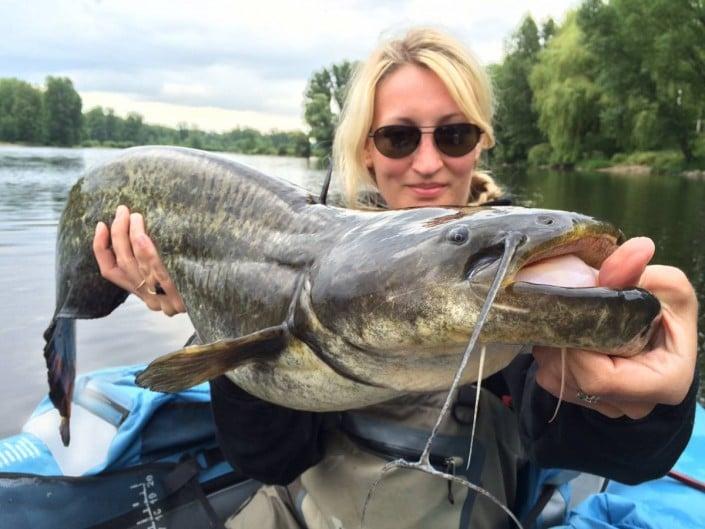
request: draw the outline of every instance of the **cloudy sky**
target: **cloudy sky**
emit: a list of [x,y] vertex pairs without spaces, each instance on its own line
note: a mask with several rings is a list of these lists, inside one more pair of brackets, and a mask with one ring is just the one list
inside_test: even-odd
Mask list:
[[153,0],[0,0],[0,77],[16,77],[41,86],[46,75],[68,75],[83,98],[84,110],[97,105],[114,108],[120,116],[130,111],[140,112],[147,122],[173,126],[182,121],[205,130],[223,131],[239,126],[251,126],[262,130],[303,128],[302,99],[308,77],[315,70],[344,59],[363,59],[373,48],[381,36],[397,34],[413,24],[433,25],[449,31],[464,41],[486,64],[501,60],[504,41],[528,12],[540,23],[550,15],[559,23],[568,9],[577,6],[578,0],[507,0],[477,1],[423,0],[419,1],[379,0],[338,1],[328,0],[261,0],[199,1]]

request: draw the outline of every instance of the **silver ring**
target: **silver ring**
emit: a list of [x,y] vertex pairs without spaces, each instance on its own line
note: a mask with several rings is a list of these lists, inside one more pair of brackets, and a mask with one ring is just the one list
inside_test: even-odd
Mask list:
[[600,396],[596,395],[590,395],[586,393],[579,389],[576,394],[576,398],[585,403],[589,405],[594,405],[600,400]]

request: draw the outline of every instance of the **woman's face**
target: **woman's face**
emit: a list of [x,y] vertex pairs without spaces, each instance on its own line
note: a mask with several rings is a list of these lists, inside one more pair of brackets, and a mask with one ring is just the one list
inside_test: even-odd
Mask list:
[[[375,178],[379,191],[391,209],[399,208],[436,205],[466,205],[468,200],[473,169],[480,152],[480,143],[469,154],[459,157],[452,157],[444,154],[437,149],[432,134],[422,134],[420,144],[412,154],[400,159],[387,158],[377,150],[371,138],[367,140],[364,155],[366,164]],[[429,69],[409,64],[400,67],[386,77],[378,84],[375,97],[372,132],[383,126],[394,125],[408,125],[427,127],[468,121],[438,76]]]

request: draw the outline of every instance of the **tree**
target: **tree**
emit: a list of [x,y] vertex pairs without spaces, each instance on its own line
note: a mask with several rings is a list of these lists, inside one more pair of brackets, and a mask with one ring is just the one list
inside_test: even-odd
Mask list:
[[122,140],[129,143],[136,145],[143,143],[143,118],[138,112],[130,112],[125,119],[122,130]]
[[533,99],[532,90],[529,84],[529,75],[536,62],[541,46],[537,27],[531,16],[526,16],[520,26],[512,35],[506,45],[507,54],[503,63],[491,70],[496,91],[497,107],[495,132],[497,143],[495,156],[502,162],[514,163],[526,160],[529,149],[534,145],[544,142],[545,138],[537,126],[538,117],[533,107]]
[[82,100],[74,88],[72,81],[68,78],[53,77],[49,76],[46,80],[46,89],[44,93],[45,125],[47,143],[58,145],[74,145],[80,142],[82,124]]
[[589,153],[600,149],[599,122],[601,92],[594,80],[595,72],[598,66],[598,59],[584,47],[582,40],[583,36],[574,13],[569,15],[557,34],[550,41],[547,47],[539,55],[538,61],[530,75],[530,85],[533,91],[540,129],[545,133],[552,148],[552,163],[572,165]]
[[603,58],[596,80],[604,94],[602,114],[603,134],[611,137],[621,150],[662,148],[672,146],[681,150],[686,160],[692,159],[697,120],[705,108],[705,97],[702,90],[705,79],[705,3],[697,0],[640,2],[636,0],[614,0],[608,4],[595,0],[586,0],[578,11],[578,22],[585,37],[585,45],[594,54]]
[[42,137],[42,98],[40,90],[23,81],[16,79],[0,79],[0,141],[15,142],[41,143]]
[[112,108],[107,108],[105,116],[105,125],[106,137],[108,141],[119,141],[121,137],[122,133],[122,126],[120,118],[116,116]]
[[322,159],[330,156],[335,129],[344,103],[347,87],[353,72],[354,64],[348,61],[344,61],[313,73],[309,80],[304,99],[304,118],[310,129],[309,137],[313,143],[311,154]]
[[105,142],[108,138],[106,126],[106,116],[101,106],[97,106],[85,113],[83,118],[85,136],[87,139],[99,142]]
[[542,26],[541,31],[541,43],[542,47],[546,47],[550,40],[556,33],[558,29],[553,19],[549,17]]

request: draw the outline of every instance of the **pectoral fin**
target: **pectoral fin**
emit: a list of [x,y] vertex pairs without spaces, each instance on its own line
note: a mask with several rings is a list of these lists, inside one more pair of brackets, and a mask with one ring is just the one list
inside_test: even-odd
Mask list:
[[280,353],[287,345],[289,334],[285,324],[258,331],[239,338],[222,340],[203,345],[193,345],[162,356],[150,363],[148,367],[137,376],[136,381],[139,386],[155,391],[168,392],[177,392],[214,378],[228,371],[250,362],[266,359]]

